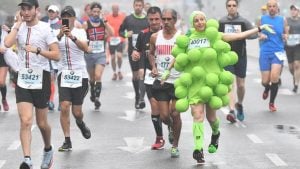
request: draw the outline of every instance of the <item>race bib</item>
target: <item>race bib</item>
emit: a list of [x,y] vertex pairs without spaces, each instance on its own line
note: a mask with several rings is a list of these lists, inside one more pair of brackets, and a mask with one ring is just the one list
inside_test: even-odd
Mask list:
[[18,78],[17,83],[19,87],[26,89],[42,89],[43,73],[43,69],[35,68],[22,68],[18,73]]
[[82,74],[81,70],[63,70],[61,76],[61,87],[74,88],[81,87],[82,85]]
[[190,43],[188,48],[190,49],[197,48],[203,48],[210,47],[210,43],[208,39],[206,38],[197,38],[199,39],[194,39],[190,40]]
[[237,25],[225,24],[224,31],[224,33],[238,33],[242,32],[241,25]]
[[138,36],[138,34],[132,34],[132,44],[134,48],[136,45],[137,40]]
[[121,42],[121,38],[119,37],[114,37],[110,38],[110,45],[115,46],[119,45]]
[[287,42],[287,46],[295,46],[300,44],[300,34],[290,34],[288,37],[286,44]]
[[281,61],[287,60],[286,59],[286,52],[285,51],[281,51],[279,52],[275,52],[276,57]]
[[152,77],[151,72],[149,69],[146,69],[144,83],[150,85],[152,85],[155,79],[155,78]]
[[104,41],[90,41],[89,44],[90,48],[91,46],[92,52],[93,53],[103,53],[104,51]]

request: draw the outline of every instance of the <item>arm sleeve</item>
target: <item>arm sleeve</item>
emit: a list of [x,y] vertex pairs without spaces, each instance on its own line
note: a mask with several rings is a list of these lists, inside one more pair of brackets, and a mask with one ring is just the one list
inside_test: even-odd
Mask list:
[[139,52],[141,52],[143,49],[143,32],[140,32],[138,35],[136,44],[135,49]]

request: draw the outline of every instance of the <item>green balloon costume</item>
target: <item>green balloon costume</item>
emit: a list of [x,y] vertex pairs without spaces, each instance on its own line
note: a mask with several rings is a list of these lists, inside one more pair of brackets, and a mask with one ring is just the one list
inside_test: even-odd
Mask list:
[[[195,104],[208,104],[213,109],[218,109],[229,104],[229,100],[228,93],[230,92],[234,77],[231,72],[223,70],[225,66],[236,64],[238,58],[237,54],[231,50],[230,44],[222,40],[222,33],[218,31],[219,24],[217,20],[209,19],[206,23],[206,27],[205,31],[199,32],[192,28],[190,30],[187,34],[178,36],[176,40],[176,44],[172,50],[172,54],[175,58],[175,62],[174,67],[177,71],[182,72],[180,77],[174,82],[175,90],[175,95],[178,99],[176,103],[176,109],[180,112],[186,112],[190,105]],[[204,125],[203,122],[194,122],[193,127],[193,131],[195,146],[195,150],[201,150],[203,146]],[[216,121],[210,124],[214,135],[219,134],[219,118]],[[193,19],[198,14],[203,14],[198,11],[194,11],[190,17],[191,26],[193,24]],[[217,147],[211,146],[210,144],[209,150],[210,154],[216,151]]]

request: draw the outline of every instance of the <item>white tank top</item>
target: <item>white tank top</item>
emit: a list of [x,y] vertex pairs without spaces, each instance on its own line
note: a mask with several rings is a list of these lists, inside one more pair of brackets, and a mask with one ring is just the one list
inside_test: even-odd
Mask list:
[[[164,72],[169,66],[175,58],[171,55],[171,51],[174,45],[175,45],[176,39],[177,36],[180,35],[180,31],[177,31],[173,37],[173,38],[166,40],[163,35],[163,30],[160,30],[158,33],[155,46],[156,48],[156,61],[158,73],[159,74],[158,79],[161,80],[161,77]],[[173,84],[176,78],[177,78],[180,76],[180,72],[176,71],[173,67],[170,72],[170,75],[166,82],[169,83]]]

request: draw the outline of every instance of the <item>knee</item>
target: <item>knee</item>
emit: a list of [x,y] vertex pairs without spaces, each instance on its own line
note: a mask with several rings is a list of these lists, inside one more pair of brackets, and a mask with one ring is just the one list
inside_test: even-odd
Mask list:
[[242,84],[237,84],[237,90],[244,90],[245,88],[245,84],[241,83]]
[[45,120],[38,120],[37,123],[37,125],[41,131],[42,130],[45,129],[47,126],[47,121]]
[[20,119],[21,125],[21,127],[24,128],[31,128],[32,124],[32,118],[29,118],[23,117]]

